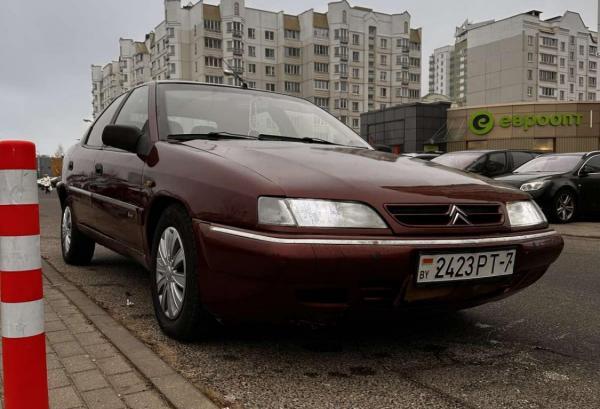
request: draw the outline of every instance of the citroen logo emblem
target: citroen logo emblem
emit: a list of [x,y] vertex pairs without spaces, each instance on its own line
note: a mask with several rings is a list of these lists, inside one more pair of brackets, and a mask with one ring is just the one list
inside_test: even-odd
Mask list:
[[450,220],[449,224],[452,225],[458,225],[462,224],[467,225],[471,225],[471,222],[469,222],[467,214],[457,206],[456,205],[452,205],[449,214]]

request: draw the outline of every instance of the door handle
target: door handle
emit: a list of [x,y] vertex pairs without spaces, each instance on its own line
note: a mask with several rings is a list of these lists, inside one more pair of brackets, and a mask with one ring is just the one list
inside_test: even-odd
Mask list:
[[95,165],[95,171],[96,175],[102,175],[103,173],[103,165],[98,163],[98,164]]
[[72,160],[68,162],[68,169],[69,171],[73,170],[74,165]]

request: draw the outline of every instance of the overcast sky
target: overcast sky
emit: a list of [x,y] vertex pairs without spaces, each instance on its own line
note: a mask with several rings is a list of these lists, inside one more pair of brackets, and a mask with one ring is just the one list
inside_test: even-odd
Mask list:
[[[118,57],[118,39],[122,37],[140,40],[162,20],[164,15],[162,0],[18,0],[4,1],[0,7],[0,52],[0,139],[25,139],[35,141],[40,153],[53,154],[60,143],[67,148],[78,140],[88,126],[82,120],[91,117],[91,64],[103,64]],[[399,13],[407,9],[412,17],[411,27],[423,27],[423,77],[425,90],[428,79],[428,57],[432,49],[453,42],[454,28],[467,18],[472,21],[499,19],[532,9],[543,10],[543,19],[561,15],[567,8],[580,13],[587,26],[597,29],[597,2],[593,0],[509,0],[497,1],[467,0],[442,1],[424,0],[362,0],[350,1],[350,5],[365,6],[386,13]],[[279,0],[276,7],[294,15],[313,7],[317,11],[326,11],[326,0]],[[276,11],[271,0],[246,0],[246,6]],[[218,0],[210,0],[210,4],[218,4]]]

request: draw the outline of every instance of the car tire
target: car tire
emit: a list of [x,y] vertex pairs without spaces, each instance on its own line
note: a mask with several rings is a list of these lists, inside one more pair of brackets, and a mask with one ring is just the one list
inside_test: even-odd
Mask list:
[[61,221],[61,247],[63,259],[67,264],[74,265],[86,265],[90,263],[93,257],[95,249],[95,242],[79,230],[73,220],[73,213],[71,205],[67,204],[63,209]]
[[573,222],[577,215],[577,199],[575,193],[570,189],[560,189],[555,195],[552,201],[552,213],[551,215],[554,222],[563,224]]
[[198,270],[198,251],[191,220],[185,208],[179,205],[172,205],[165,210],[159,220],[156,228],[152,247],[151,276],[151,288],[152,298],[155,314],[160,327],[165,334],[180,341],[192,341],[205,334],[214,327],[215,321],[202,306],[200,299]]

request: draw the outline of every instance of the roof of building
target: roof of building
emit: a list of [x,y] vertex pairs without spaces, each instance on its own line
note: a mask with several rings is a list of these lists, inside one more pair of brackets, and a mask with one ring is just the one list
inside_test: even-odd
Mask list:
[[421,30],[420,28],[418,29],[410,29],[410,41],[417,43],[421,43]]
[[135,42],[135,50],[136,54],[147,54],[149,53],[145,43],[141,42]]
[[284,14],[284,29],[291,30],[300,31],[300,24],[298,16]]
[[320,13],[314,12],[313,15],[313,26],[316,28],[329,28],[328,22],[327,15],[326,13]]
[[218,6],[208,4],[204,3],[203,6],[203,14],[204,18],[212,20],[220,20],[221,18],[220,11],[220,7]]

